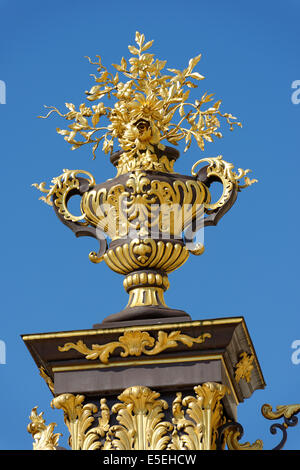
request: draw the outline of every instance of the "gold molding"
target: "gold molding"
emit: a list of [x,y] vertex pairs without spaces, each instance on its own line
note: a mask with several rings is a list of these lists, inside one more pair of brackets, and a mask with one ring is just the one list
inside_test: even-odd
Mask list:
[[[22,335],[22,340],[27,341],[41,339],[52,339],[62,337],[67,337],[89,335],[93,336],[102,334],[119,333],[129,330],[133,331],[140,330],[141,326],[129,326],[125,327],[107,328],[100,329],[78,330],[60,332],[42,333],[26,335]],[[221,325],[231,323],[242,323],[245,328],[244,317],[234,317],[232,318],[228,317],[226,318],[221,318],[209,320],[201,320],[182,322],[178,322],[162,324],[153,324],[145,325],[143,329],[152,330],[157,330],[162,328],[166,329],[191,327],[204,326]],[[247,339],[250,339],[248,332],[245,329]]]
[[223,356],[220,354],[206,354],[202,356],[192,356],[172,357],[160,359],[139,359],[127,361],[117,361],[106,364],[102,363],[92,364],[77,365],[71,366],[54,366],[51,370],[55,373],[72,371],[79,370],[87,370],[107,368],[115,367],[132,366],[144,365],[159,364],[179,363],[186,362],[203,361],[223,359]]
[[157,273],[147,272],[142,271],[127,275],[123,282],[124,288],[127,292],[139,285],[154,285],[163,289],[167,290],[169,287],[168,275]]
[[99,359],[103,364],[108,364],[110,355],[119,347],[123,350],[120,354],[121,357],[148,355],[156,355],[167,349],[177,347],[179,342],[191,347],[194,343],[199,344],[203,343],[205,339],[211,337],[211,333],[202,333],[198,338],[193,338],[178,331],[173,331],[168,334],[166,332],[159,330],[157,340],[145,331],[127,331],[115,341],[103,345],[93,344],[92,348],[88,348],[81,339],[76,343],[67,343],[63,346],[59,346],[58,350],[62,352],[69,351],[70,349],[74,349],[84,355],[86,359],[91,360]]
[[143,268],[150,269],[160,269],[167,273],[171,272],[177,269],[185,263],[189,257],[189,253],[185,246],[180,243],[173,243],[161,240],[157,241],[150,238],[140,239],[135,237],[129,244],[125,243],[114,249],[108,249],[103,258],[108,267],[119,274],[126,274],[131,273],[135,270]]

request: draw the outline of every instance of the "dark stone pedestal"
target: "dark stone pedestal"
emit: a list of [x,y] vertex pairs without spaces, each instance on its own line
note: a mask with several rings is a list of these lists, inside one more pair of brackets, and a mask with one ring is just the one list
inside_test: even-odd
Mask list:
[[[114,400],[124,389],[134,386],[146,386],[159,393],[163,399],[168,400],[168,396],[180,391],[190,393],[196,385],[208,382],[215,382],[226,385],[229,391],[223,399],[224,409],[229,419],[237,420],[237,405],[250,397],[255,390],[264,388],[265,382],[244,319],[239,317],[192,321],[180,321],[180,318],[158,320],[142,320],[134,322],[106,323],[87,330],[21,335],[38,367],[43,373],[55,396],[66,393],[82,394],[91,401],[104,397]],[[238,367],[243,357],[250,358],[248,374],[246,364],[244,374],[243,367]]]

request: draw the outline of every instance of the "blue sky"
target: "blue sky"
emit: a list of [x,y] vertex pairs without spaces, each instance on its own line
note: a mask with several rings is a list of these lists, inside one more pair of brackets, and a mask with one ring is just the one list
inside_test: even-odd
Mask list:
[[[224,132],[224,138],[207,146],[204,153],[195,145],[177,161],[176,171],[188,174],[193,163],[204,156],[222,156],[237,167],[250,168],[259,182],[242,192],[233,208],[216,227],[209,227],[205,233],[205,253],[200,257],[191,257],[181,269],[170,275],[171,286],[166,295],[167,305],[187,310],[194,320],[244,315],[267,385],[265,390],[256,392],[238,408],[238,418],[245,431],[243,440],[263,439],[266,449],[273,448],[281,438],[269,433],[270,423],[260,415],[261,404],[268,403],[272,405],[300,403],[300,366],[292,363],[292,341],[300,340],[299,305],[299,162],[300,104],[292,104],[292,81],[300,80],[299,57],[299,28],[300,4],[298,0],[241,2],[236,0],[174,1],[166,0],[115,2],[66,0],[49,2],[0,0],[0,79],[6,83],[6,104],[0,104],[2,174],[1,287],[1,308],[0,339],[6,343],[6,364],[0,364],[0,412],[1,418],[0,449],[31,449],[32,440],[26,429],[31,409],[37,404],[48,422],[58,422],[58,431],[66,433],[61,413],[50,408],[51,395],[21,339],[21,334],[90,328],[109,314],[119,311],[126,303],[127,294],[123,291],[122,279],[103,264],[93,265],[88,259],[88,253],[96,247],[92,239],[77,239],[58,221],[50,208],[38,200],[39,195],[30,183],[50,180],[65,168],[80,168],[92,172],[98,183],[113,176],[115,172],[107,157],[100,152],[93,162],[89,149],[83,148],[73,152],[55,129],[65,123],[55,116],[46,121],[37,119],[46,104],[64,108],[64,102],[73,102],[77,106],[84,101],[84,92],[94,84],[90,74],[96,72],[84,57],[101,54],[104,64],[118,63],[134,40],[135,30],[143,32],[148,40],[154,39],[153,52],[161,59],[166,59],[170,68],[184,68],[191,57],[203,53],[197,70],[206,77],[200,84],[199,94],[207,90],[222,100],[222,109],[238,117],[244,128]],[[300,426],[290,430],[286,449],[300,449]]]

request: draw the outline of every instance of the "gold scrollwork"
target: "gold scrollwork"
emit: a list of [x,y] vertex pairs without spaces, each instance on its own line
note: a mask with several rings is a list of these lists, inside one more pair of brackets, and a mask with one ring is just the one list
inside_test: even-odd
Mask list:
[[[258,181],[255,179],[251,179],[245,175],[251,171],[250,169],[244,170],[239,168],[237,173],[233,171],[234,165],[231,163],[224,161],[221,154],[217,157],[205,158],[201,159],[194,164],[191,170],[193,176],[197,176],[196,168],[199,164],[205,162],[209,163],[207,170],[207,177],[214,176],[221,180],[223,187],[223,193],[216,203],[210,203],[210,201],[204,201],[204,207],[207,213],[215,210],[224,205],[228,200],[231,194],[233,187],[237,187],[238,191],[251,185]],[[244,178],[244,185],[239,184],[242,178]]]
[[269,404],[264,404],[261,409],[261,411],[264,417],[270,420],[274,420],[283,417],[287,419],[289,419],[294,415],[300,412],[300,404],[284,405],[280,405],[276,407],[276,411],[273,411],[272,406]]
[[86,215],[83,213],[79,216],[75,216],[70,213],[67,207],[66,199],[70,191],[77,189],[78,191],[80,184],[77,178],[78,174],[83,174],[89,177],[89,185],[90,187],[95,185],[95,180],[91,173],[83,170],[72,170],[64,169],[62,174],[57,177],[55,177],[51,180],[51,184],[49,189],[45,188],[46,184],[45,182],[39,183],[41,184],[34,183],[31,185],[47,195],[39,198],[46,203],[51,206],[53,205],[52,198],[53,196],[55,199],[55,205],[58,209],[58,211],[65,219],[74,222],[84,221]]
[[247,450],[245,451],[254,450],[262,450],[263,448],[263,444],[262,440],[258,439],[252,444],[248,442],[242,443],[239,442],[240,436],[241,438],[240,432],[233,424],[232,428],[231,426],[226,430],[225,437],[225,441],[229,450]]
[[198,338],[193,338],[178,331],[174,331],[169,334],[163,331],[159,331],[157,340],[147,332],[137,331],[126,331],[123,335],[118,338],[118,341],[111,342],[107,344],[101,345],[94,344],[90,349],[80,340],[76,343],[67,343],[63,346],[59,346],[58,349],[62,352],[74,349],[84,355],[86,359],[91,360],[99,359],[103,364],[108,364],[110,355],[118,348],[121,348],[120,356],[122,357],[146,355],[155,355],[161,353],[167,349],[177,347],[179,342],[184,344],[190,348],[193,344],[202,344],[206,339],[211,337],[211,333],[202,333]]
[[150,180],[145,173],[136,171],[130,174],[126,184],[117,184],[109,188],[93,189],[85,193],[82,198],[82,209],[89,223],[100,228],[110,236],[113,240],[127,236],[130,230],[137,231],[142,238],[156,231],[160,233],[173,235],[181,238],[182,231],[187,228],[197,216],[202,213],[202,203],[208,196],[208,191],[203,183],[191,179],[186,181],[177,179],[172,183],[159,180]]

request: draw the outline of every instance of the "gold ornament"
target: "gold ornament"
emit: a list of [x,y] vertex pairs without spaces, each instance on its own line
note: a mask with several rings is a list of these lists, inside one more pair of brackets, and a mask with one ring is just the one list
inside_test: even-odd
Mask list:
[[[173,403],[173,422],[175,426],[173,432],[174,438],[173,443],[168,447],[171,449],[180,450],[184,449],[193,450],[212,450],[216,448],[217,429],[225,422],[221,400],[228,391],[227,387],[221,384],[209,382],[199,386],[193,387],[196,393],[196,397],[189,396],[182,399],[182,394],[178,392],[176,398]],[[186,407],[186,413],[184,413],[182,406]]]
[[[198,256],[205,251],[200,235],[205,226],[217,224],[220,219],[233,205],[241,188],[249,186],[255,182],[246,176],[250,170],[233,171],[234,165],[223,160],[221,156],[201,159],[192,166],[192,176],[182,175],[174,172],[173,166],[180,154],[177,150],[164,145],[163,140],[175,145],[184,139],[186,152],[194,138],[202,151],[206,142],[212,142],[214,137],[223,137],[219,130],[223,117],[232,131],[234,125],[242,126],[233,115],[220,112],[221,100],[212,103],[212,94],[205,93],[201,98],[193,102],[189,98],[190,90],[197,87],[196,82],[205,78],[194,70],[202,55],[191,58],[185,70],[167,69],[168,73],[163,73],[166,62],[155,59],[148,51],[154,41],[145,42],[145,35],[136,31],[135,40],[137,45],[128,47],[132,56],[128,62],[123,57],[120,65],[112,64],[118,72],[111,74],[103,64],[99,55],[97,62],[90,62],[97,65],[99,76],[95,76],[96,84],[87,94],[87,100],[96,103],[92,106],[82,103],[78,109],[71,103],[65,103],[68,111],[64,114],[52,106],[46,117],[55,112],[70,122],[68,129],[58,131],[75,149],[91,143],[94,157],[100,142],[105,153],[112,153],[110,160],[117,169],[117,176],[97,185],[91,173],[80,170],[64,170],[60,176],[53,178],[49,189],[44,182],[33,185],[45,194],[41,199],[54,206],[56,216],[78,236],[91,236],[100,242],[99,251],[90,251],[89,258],[93,263],[105,262],[114,272],[130,276],[125,279],[125,288],[129,295],[129,301],[124,309],[109,320],[153,317],[155,307],[161,307],[155,315],[188,316],[185,312],[168,308],[164,300],[164,292],[168,287],[166,275],[183,265],[191,253]],[[223,186],[223,193],[217,202],[212,202],[209,186],[219,180]],[[80,215],[73,215],[68,208],[68,201],[75,195],[81,195]],[[209,163],[197,172],[199,163]],[[119,151],[113,150],[116,142],[121,146]],[[136,271],[139,271],[140,284],[136,282]],[[125,83],[120,80],[121,73],[126,77]],[[115,100],[110,107],[105,100]]]
[[160,233],[167,238],[174,237],[181,238],[182,231],[187,229],[193,220],[202,213],[202,202],[209,200],[209,193],[204,184],[195,180],[186,180],[177,179],[172,182],[166,180],[150,179],[145,172],[132,172],[124,185],[119,183],[108,188],[93,189],[85,193],[82,198],[82,212],[87,222],[107,233],[112,240],[123,238],[133,231],[141,237],[154,236]]
[[40,376],[44,379],[48,386],[51,392],[54,393],[54,384],[52,380],[48,375],[43,367],[41,367],[39,368],[40,374]]
[[31,422],[28,424],[27,429],[32,436],[34,440],[33,446],[33,450],[56,450],[58,443],[59,438],[61,434],[59,433],[53,433],[54,428],[57,424],[53,423],[46,426],[45,421],[43,417],[43,412],[37,415],[37,406],[32,409],[30,417]]
[[300,411],[300,404],[284,405],[280,405],[276,407],[276,411],[272,411],[272,406],[269,404],[264,404],[261,410],[264,417],[270,420],[274,420],[283,417],[287,419],[289,419]]
[[31,185],[47,195],[39,198],[46,203],[51,206],[53,205],[52,199],[53,195],[55,199],[55,205],[58,209],[58,212],[63,215],[64,219],[76,222],[82,221],[85,217],[84,213],[80,216],[75,216],[71,214],[68,210],[66,201],[68,196],[69,192],[75,189],[79,189],[79,181],[77,178],[78,174],[86,174],[89,178],[89,185],[91,186],[95,185],[95,181],[93,176],[89,172],[82,170],[72,170],[64,169],[62,174],[60,176],[53,178],[51,182],[52,184],[49,189],[45,188],[46,182],[39,183],[41,184],[34,183]]
[[225,442],[227,445],[228,450],[247,450],[245,451],[254,450],[263,450],[263,444],[262,440],[258,439],[252,444],[248,442],[242,443],[239,442],[240,436],[241,438],[240,432],[236,427],[234,424],[233,425],[228,427],[225,434]]
[[[129,387],[120,394],[116,403],[109,409],[105,399],[100,399],[100,416],[97,423],[95,418],[98,408],[95,404],[84,403],[84,395],[63,394],[56,397],[51,401],[51,407],[64,410],[64,419],[70,433],[69,442],[72,450],[204,450],[215,449],[218,430],[225,420],[221,400],[228,391],[225,385],[212,382],[208,382],[194,388],[196,396],[188,396],[182,399],[182,394],[178,392],[171,409],[173,417],[172,422],[165,421],[165,413],[168,409],[168,403],[160,398],[160,394],[145,386],[137,386]],[[33,423],[29,424],[28,430],[36,438],[37,421],[40,422],[34,407],[31,417]],[[54,449],[58,441],[58,435],[51,435],[55,423],[48,426],[51,444],[47,447]],[[42,432],[46,428],[42,419]]]
[[115,248],[108,249],[103,258],[107,265],[114,271],[123,274],[128,274],[140,268],[155,269],[159,269],[167,273],[175,270],[186,262],[190,254],[183,244],[179,243],[173,243],[168,241],[149,239],[148,238],[142,239],[136,238],[127,243],[125,243]]
[[253,354],[249,355],[245,352],[244,352],[240,354],[240,361],[236,364],[235,371],[235,378],[238,383],[241,379],[245,379],[248,383],[251,381],[251,376],[253,368],[254,370],[254,365],[252,364],[254,360],[254,356]]
[[82,395],[75,395],[67,393],[58,396],[53,399],[51,403],[52,408],[62,409],[64,412],[64,421],[70,431],[69,444],[73,450],[95,450],[99,448],[101,444],[98,441],[98,437],[97,433],[85,433],[95,419],[92,414],[97,411],[96,405],[92,404],[81,405],[85,397]]
[[[252,185],[259,180],[254,179],[250,180],[250,178],[246,176],[251,170],[244,170],[239,168],[237,173],[233,171],[234,165],[231,163],[224,161],[222,155],[217,156],[219,157],[204,158],[197,161],[192,167],[191,172],[193,176],[197,175],[196,169],[199,164],[205,162],[209,163],[207,170],[207,177],[216,177],[223,183],[223,191],[218,201],[214,203],[210,203],[210,201],[204,201],[205,212],[209,213],[223,206],[230,198],[233,188],[236,187],[238,191]],[[240,186],[239,182],[244,177],[244,184]]]
[[86,359],[91,360],[99,359],[103,364],[108,364],[110,355],[119,347],[122,351],[119,355],[122,357],[148,355],[156,355],[168,349],[177,347],[179,342],[189,347],[190,347],[194,344],[202,344],[206,339],[211,337],[211,333],[205,333],[196,338],[193,338],[178,331],[167,333],[163,331],[159,331],[157,340],[147,332],[137,331],[126,331],[123,335],[119,337],[117,341],[102,345],[92,345],[92,348],[88,348],[81,339],[76,343],[67,343],[63,346],[57,348],[62,352],[72,349],[76,350],[85,356]]
[[163,411],[167,409],[168,405],[166,401],[159,399],[160,394],[144,386],[135,386],[125,390],[118,398],[122,403],[115,404],[112,408],[112,412],[117,414],[117,420],[120,424],[110,427],[110,433],[114,438],[112,441],[112,447],[118,450],[164,450],[169,442],[170,438],[167,434],[172,428],[171,423],[163,421],[164,415]]
[[[123,57],[120,65],[112,64],[117,71],[111,74],[103,64],[99,55],[95,63],[88,57],[90,63],[97,66],[98,76],[94,75],[96,84],[87,93],[87,100],[97,104],[89,106],[82,102],[77,111],[74,104],[66,103],[68,112],[63,114],[55,107],[51,106],[46,118],[54,112],[71,122],[67,129],[56,129],[70,145],[73,150],[87,144],[92,144],[93,158],[100,143],[105,154],[112,152],[116,140],[124,152],[118,166],[119,173],[125,172],[123,168],[135,168],[135,156],[151,161],[155,165],[160,164],[154,152],[154,146],[159,145],[163,139],[176,146],[181,139],[185,141],[185,151],[190,147],[193,137],[202,151],[206,142],[213,142],[213,137],[222,138],[220,118],[224,118],[231,129],[236,125],[241,126],[231,114],[220,112],[221,100],[211,104],[213,95],[205,93],[201,97],[193,102],[189,100],[190,90],[198,87],[197,82],[205,78],[194,69],[201,59],[201,54],[189,60],[188,67],[181,71],[169,67],[166,74],[162,74],[167,62],[156,59],[148,51],[154,41],[145,42],[145,35],[136,32],[135,38],[136,46],[128,46],[131,56],[128,61]],[[117,101],[111,105],[104,103],[103,99]],[[120,77],[121,73],[128,80],[123,82]]]

